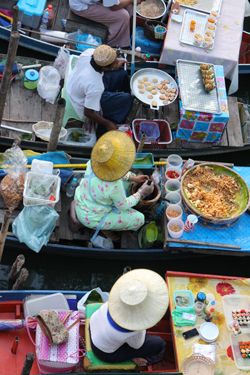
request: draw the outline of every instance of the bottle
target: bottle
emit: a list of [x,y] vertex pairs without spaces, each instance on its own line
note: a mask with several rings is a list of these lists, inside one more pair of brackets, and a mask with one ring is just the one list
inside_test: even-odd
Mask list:
[[141,47],[139,46],[138,45],[135,49],[136,52],[141,53]]
[[206,297],[205,293],[201,292],[197,293],[197,295],[195,301],[196,302],[200,301],[200,302],[204,303],[206,299]]
[[53,22],[53,20],[55,16],[52,5],[48,5],[48,8],[44,10],[43,14],[45,14],[45,12],[48,12],[49,16],[49,18],[47,26],[48,28],[51,27],[51,26]]
[[213,308],[214,308],[215,304],[215,301],[211,301],[208,303],[209,304],[205,306],[205,311],[206,315],[208,313],[210,313],[210,309]]
[[214,314],[214,310],[215,312],[214,308],[211,308],[209,312],[206,314],[205,321],[210,322],[212,321]]
[[74,177],[72,181],[68,186],[66,191],[66,195],[69,197],[72,197],[74,194],[75,190],[77,186],[77,179],[75,178]]
[[47,12],[45,12],[42,17],[42,19],[40,27],[40,32],[43,32],[47,30],[47,27],[49,19],[49,13]]
[[208,303],[215,300],[215,296],[211,293],[207,293],[206,298],[205,304],[209,304]]
[[145,60],[147,61],[151,61],[151,56],[148,52],[145,56]]
[[66,27],[67,20],[66,19],[62,19],[61,21],[64,28]]

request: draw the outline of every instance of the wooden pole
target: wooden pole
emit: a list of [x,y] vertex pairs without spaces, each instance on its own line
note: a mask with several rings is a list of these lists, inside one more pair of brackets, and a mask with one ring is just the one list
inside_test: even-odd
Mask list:
[[2,256],[5,243],[7,233],[9,225],[10,218],[11,216],[11,212],[8,210],[5,211],[5,212],[3,221],[0,233],[0,264],[1,262]]
[[25,258],[24,255],[20,254],[21,255],[18,255],[15,261],[12,266],[11,270],[9,274],[9,279],[10,279],[14,280],[16,277],[21,268],[25,262]]
[[35,354],[33,353],[28,353],[26,356],[23,368],[21,374],[22,375],[29,375],[34,361],[35,359]]
[[56,150],[57,146],[58,139],[62,126],[63,117],[64,115],[66,102],[65,99],[61,98],[57,101],[57,106],[54,124],[52,129],[50,139],[47,148],[47,152],[54,151]]
[[5,104],[8,90],[9,89],[12,76],[12,72],[16,56],[20,35],[17,31],[18,8],[19,7],[15,6],[13,8],[14,12],[13,17],[12,32],[11,32],[9,44],[7,53],[6,62],[4,68],[2,81],[0,89],[0,126],[2,121]]
[[21,289],[21,288],[23,284],[26,280],[29,274],[28,270],[26,268],[22,268],[24,269],[21,269],[20,274],[15,283],[12,289],[13,290],[17,290]]
[[146,135],[144,134],[142,134],[140,141],[140,142],[137,149],[137,153],[141,153],[143,149],[146,138]]
[[241,248],[241,246],[240,245],[224,244],[209,242],[201,241],[189,240],[171,239],[173,238],[166,240],[170,243],[175,243],[177,244],[201,246],[222,248],[235,249],[240,250]]

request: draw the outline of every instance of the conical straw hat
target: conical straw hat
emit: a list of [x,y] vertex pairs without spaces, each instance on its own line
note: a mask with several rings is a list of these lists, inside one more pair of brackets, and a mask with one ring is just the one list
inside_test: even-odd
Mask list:
[[169,296],[167,286],[165,280],[160,275],[153,271],[145,269],[136,269],[124,274],[113,286],[109,295],[108,304],[109,312],[112,318],[119,326],[129,330],[142,330],[150,328],[160,321],[166,312],[169,302]]
[[129,171],[133,164],[135,159],[136,151],[134,143],[130,137],[125,133],[121,131],[110,131],[106,133],[98,140],[93,149],[91,155],[91,164],[93,171],[96,176],[102,180],[107,181],[115,181],[121,178]]

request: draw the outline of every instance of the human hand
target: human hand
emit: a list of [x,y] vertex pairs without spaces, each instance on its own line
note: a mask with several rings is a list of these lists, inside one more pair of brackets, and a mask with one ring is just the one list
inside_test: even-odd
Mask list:
[[117,59],[116,65],[114,69],[114,70],[118,70],[126,64],[128,67],[129,65],[129,64],[127,60],[123,59]]
[[106,127],[108,131],[115,130],[117,130],[117,128],[116,124],[115,124],[112,122],[108,120],[107,121],[105,125],[105,127]]
[[140,193],[141,199],[145,199],[144,198],[152,193],[154,189],[154,182],[152,181],[151,185],[147,185],[147,180],[138,190],[139,195]]
[[131,176],[130,180],[134,182],[139,184],[142,183],[143,183],[149,179],[150,178],[146,175],[140,175],[136,176],[131,177],[133,176]]

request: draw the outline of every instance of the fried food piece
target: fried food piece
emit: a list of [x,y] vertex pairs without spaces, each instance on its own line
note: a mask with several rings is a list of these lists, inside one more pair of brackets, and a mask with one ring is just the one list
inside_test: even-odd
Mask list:
[[146,86],[150,86],[150,83],[149,82],[145,82],[144,85]]
[[152,99],[153,99],[153,95],[151,94],[150,93],[147,97],[147,98]]
[[166,79],[163,81],[167,84],[171,83],[170,82],[170,80],[168,79]]
[[167,90],[168,88],[168,87],[165,83],[163,86],[163,89]]
[[142,94],[144,94],[146,92],[142,89],[141,89],[138,91]]
[[167,90],[168,93],[171,93],[171,89],[169,87]]
[[163,86],[160,84],[158,84],[157,87],[157,89],[161,90]]
[[163,102],[163,104],[168,104],[168,100],[166,99],[164,99]]
[[148,81],[148,77],[143,77],[143,81],[147,82]]
[[143,84],[144,80],[143,82],[143,79],[138,79],[138,83]]
[[147,86],[146,88],[149,92],[150,91],[152,90],[151,86]]
[[155,83],[159,82],[158,81],[158,79],[156,78],[154,78],[151,80]]
[[156,95],[157,94],[157,90],[153,90],[152,89],[151,94]]
[[157,106],[157,101],[152,101],[152,105],[154,106]]
[[208,70],[210,67],[210,65],[208,64],[201,64],[200,67],[202,70]]
[[174,94],[175,93],[177,92],[177,88],[176,90],[175,88],[171,90]]
[[211,91],[215,88],[214,84],[206,84],[205,87],[206,92],[207,91]]
[[161,89],[160,92],[161,94],[165,94],[165,90],[163,89]]
[[156,89],[156,85],[152,84],[154,85],[151,85],[151,87],[154,91]]
[[161,95],[158,97],[162,100],[166,99],[165,98],[165,96],[163,95]]
[[143,89],[144,88],[143,84],[139,84],[136,86],[140,89]]

